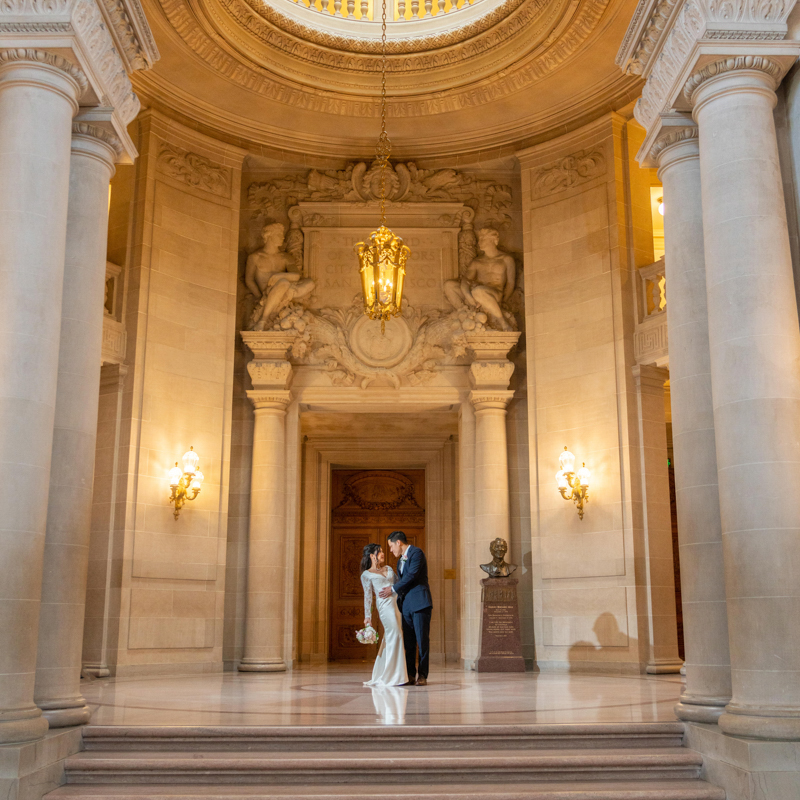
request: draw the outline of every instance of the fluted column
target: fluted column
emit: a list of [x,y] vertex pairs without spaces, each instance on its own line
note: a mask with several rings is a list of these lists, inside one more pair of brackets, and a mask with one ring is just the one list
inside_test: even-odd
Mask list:
[[81,655],[88,562],[102,344],[108,217],[108,188],[121,147],[116,138],[104,130],[83,122],[73,122],[60,346],[49,491],[34,700],[53,728],[86,723],[91,715],[80,690]]
[[285,420],[287,407],[291,399],[290,392],[285,390],[250,390],[248,396],[255,406],[251,482],[245,637],[244,656],[238,668],[243,672],[273,672],[286,670],[284,658],[285,592],[285,514],[286,496]]
[[800,594],[797,566],[800,561],[800,519],[796,495],[800,473],[800,337],[778,151],[772,111],[777,99],[774,90],[784,71],[777,63],[763,57],[737,57],[710,64],[689,78],[685,90],[699,128],[711,371],[725,569],[733,698],[718,722],[725,732],[749,737],[800,739],[800,649],[798,645]]
[[654,146],[665,197],[665,266],[669,297],[667,307],[670,355],[670,384],[674,462],[681,572],[681,584],[686,662],[686,684],[674,712],[680,719],[714,724],[731,698],[730,661],[713,406],[712,401],[698,131],[694,126],[668,130]]
[[0,744],[33,740],[44,734],[48,725],[33,701],[44,544],[58,366],[69,178],[71,123],[87,84],[84,75],[62,57],[39,50],[0,50],[0,377],[0,605]]

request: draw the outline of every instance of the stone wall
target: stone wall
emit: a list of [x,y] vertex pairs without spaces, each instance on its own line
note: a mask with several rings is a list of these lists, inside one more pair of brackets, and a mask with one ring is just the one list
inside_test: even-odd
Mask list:
[[[238,225],[241,152],[186,129],[150,110],[135,122],[138,150],[135,189],[113,196],[112,230],[114,242],[125,238],[124,203],[128,210],[125,321],[128,339],[125,377],[120,413],[116,491],[116,556],[121,563],[109,589],[119,593],[118,613],[114,604],[101,611],[101,593],[89,594],[87,619],[119,613],[107,626],[118,632],[118,645],[107,652],[108,667],[117,675],[172,671],[210,671],[222,669],[223,594],[228,512]],[[177,520],[173,518],[167,472],[191,445],[199,455],[205,481],[199,497],[184,507]],[[104,500],[95,492],[95,506]],[[102,551],[93,545],[93,558]]]
[[[642,506],[643,476],[638,435],[637,395],[632,374],[633,288],[634,268],[653,260],[647,177],[631,173],[631,146],[627,137],[639,135],[620,117],[613,114],[570,134],[520,153],[524,221],[531,501],[532,509],[534,598],[537,662],[541,669],[599,670],[638,672],[650,661],[656,616],[669,613],[670,598],[651,592],[646,532]],[[565,445],[593,472],[589,498],[582,521],[573,504],[560,497],[554,477]],[[674,623],[674,593],[670,604]]]

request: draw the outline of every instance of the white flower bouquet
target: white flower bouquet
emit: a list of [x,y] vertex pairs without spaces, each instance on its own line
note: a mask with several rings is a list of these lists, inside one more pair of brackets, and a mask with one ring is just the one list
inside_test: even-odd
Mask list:
[[372,626],[367,626],[364,628],[357,631],[356,636],[359,642],[363,644],[374,644],[378,642],[379,637],[377,632]]

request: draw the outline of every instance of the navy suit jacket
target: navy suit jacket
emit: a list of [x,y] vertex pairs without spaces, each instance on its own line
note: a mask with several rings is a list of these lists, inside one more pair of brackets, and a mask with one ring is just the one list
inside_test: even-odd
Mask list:
[[393,588],[398,597],[399,603],[404,613],[411,613],[433,607],[432,599],[428,582],[427,562],[423,551],[417,547],[411,546],[406,550],[407,560],[403,569],[403,574],[398,579]]

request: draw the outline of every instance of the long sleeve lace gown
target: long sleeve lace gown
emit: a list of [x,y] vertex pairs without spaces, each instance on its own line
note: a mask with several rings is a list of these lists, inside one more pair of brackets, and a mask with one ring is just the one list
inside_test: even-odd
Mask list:
[[396,686],[404,684],[408,681],[403,641],[401,617],[397,604],[397,596],[393,593],[385,599],[379,596],[380,590],[393,585],[397,578],[392,568],[388,566],[386,576],[370,571],[364,571],[361,576],[365,599],[365,617],[372,617],[372,600],[375,595],[379,616],[384,629],[384,634],[374,666],[371,680],[364,684],[368,686]]

